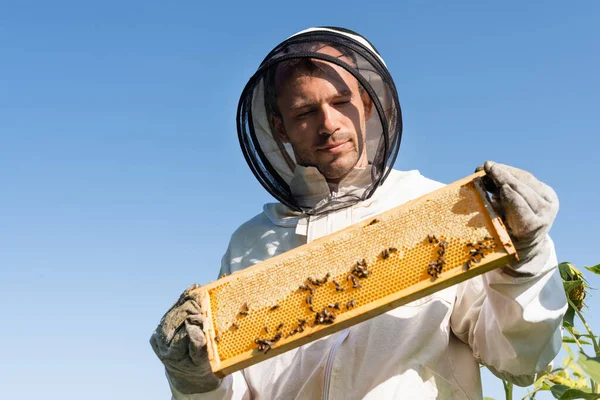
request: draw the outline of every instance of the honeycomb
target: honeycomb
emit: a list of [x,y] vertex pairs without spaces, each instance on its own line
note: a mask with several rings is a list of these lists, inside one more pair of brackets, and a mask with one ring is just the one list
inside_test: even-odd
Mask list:
[[[500,220],[493,212],[478,179],[484,173],[478,173],[363,222],[349,227],[200,288],[204,295],[207,320],[205,330],[209,343],[209,357],[214,374],[222,376],[357,323],[506,263],[516,256],[509,238]],[[438,259],[441,241],[445,242],[443,271],[438,277],[428,274],[428,265]],[[336,316],[332,324],[315,324],[315,314],[325,308]],[[272,340],[279,331],[281,336],[266,353],[258,351],[255,339]],[[349,276],[359,261],[367,267],[369,277],[353,278]],[[470,262],[474,246],[483,246],[484,256]],[[327,275],[327,282],[319,286],[310,283],[308,279],[324,280]],[[300,287],[307,284],[313,288],[313,294]],[[430,235],[435,235],[436,240],[430,240]]]

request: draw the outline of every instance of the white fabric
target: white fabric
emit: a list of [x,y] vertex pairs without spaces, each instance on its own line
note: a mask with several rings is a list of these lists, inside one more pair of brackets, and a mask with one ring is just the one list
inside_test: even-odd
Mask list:
[[[200,394],[182,395],[172,388],[175,400],[245,399],[482,399],[478,361],[485,363],[498,375],[524,386],[534,381],[536,373],[542,371],[554,358],[561,346],[561,320],[566,310],[566,301],[559,274],[556,269],[557,261],[552,242],[547,238],[544,251],[523,267],[534,276],[515,278],[496,270],[439,292],[337,333],[308,344],[228,376],[215,391]],[[279,204],[267,204],[263,212],[244,224],[234,233],[222,263],[221,274],[240,270],[327,234],[331,233],[444,186],[425,178],[416,171],[405,172],[393,171],[385,183],[369,201],[307,221]]]

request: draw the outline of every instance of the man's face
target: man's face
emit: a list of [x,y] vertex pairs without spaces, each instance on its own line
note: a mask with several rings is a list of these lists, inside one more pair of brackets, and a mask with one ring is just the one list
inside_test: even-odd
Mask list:
[[[298,69],[279,76],[277,102],[282,117],[273,117],[273,126],[280,139],[286,143],[290,143],[294,151],[297,163],[304,166],[314,166],[331,182],[337,182],[355,167],[367,166],[367,159],[365,145],[365,126],[372,109],[372,103],[368,95],[359,89],[359,84],[354,76],[335,64],[313,59],[319,70],[311,73]],[[325,47],[321,52],[336,56],[341,55],[334,49]]]

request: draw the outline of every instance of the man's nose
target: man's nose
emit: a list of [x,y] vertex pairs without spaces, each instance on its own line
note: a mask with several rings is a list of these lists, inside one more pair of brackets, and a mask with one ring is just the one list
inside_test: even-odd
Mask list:
[[319,129],[319,134],[324,135],[331,135],[340,128],[339,124],[338,111],[328,105],[322,107],[320,114],[321,114],[321,119]]

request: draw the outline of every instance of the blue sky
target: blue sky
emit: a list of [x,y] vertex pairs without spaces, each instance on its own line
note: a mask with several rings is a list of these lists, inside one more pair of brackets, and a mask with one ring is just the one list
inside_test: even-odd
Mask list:
[[[162,314],[190,283],[214,280],[232,231],[261,210],[262,204],[272,200],[253,177],[241,155],[235,129],[236,106],[241,89],[268,51],[292,33],[314,25],[340,25],[362,33],[379,48],[395,80],[403,109],[405,129],[396,169],[417,169],[430,178],[448,183],[470,174],[477,165],[489,159],[527,169],[557,190],[562,205],[552,232],[560,260],[569,260],[581,267],[600,263],[596,242],[600,220],[597,158],[600,97],[599,2],[458,2],[404,1],[387,4],[347,1],[335,6],[321,1],[284,2],[191,2],[128,1],[80,2],[59,0],[52,2],[0,2],[0,340],[0,398],[166,399],[169,392],[162,370],[147,341]],[[487,395],[502,398],[501,384],[486,375],[483,388]],[[587,301],[592,309],[600,309],[600,294]],[[600,318],[592,317],[591,326],[600,333]],[[600,277],[590,277],[591,286],[600,287]]]

